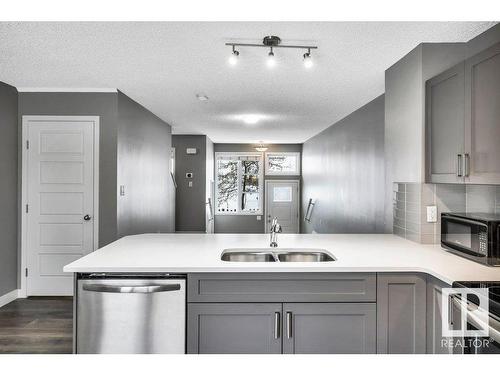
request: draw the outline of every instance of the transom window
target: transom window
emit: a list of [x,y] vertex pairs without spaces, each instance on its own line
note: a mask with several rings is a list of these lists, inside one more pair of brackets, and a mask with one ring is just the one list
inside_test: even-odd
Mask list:
[[265,169],[266,175],[300,175],[300,152],[267,152],[266,155],[266,161]]
[[216,214],[255,214],[257,215],[262,213],[262,182],[263,178],[262,167],[262,155],[259,153],[216,153],[216,190]]

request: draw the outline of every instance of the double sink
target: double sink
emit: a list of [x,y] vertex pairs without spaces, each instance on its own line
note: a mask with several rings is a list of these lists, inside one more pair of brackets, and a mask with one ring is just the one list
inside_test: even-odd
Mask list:
[[222,261],[235,262],[331,262],[336,260],[336,258],[325,250],[321,249],[284,248],[277,250],[255,248],[253,249],[227,249],[222,252],[221,259]]

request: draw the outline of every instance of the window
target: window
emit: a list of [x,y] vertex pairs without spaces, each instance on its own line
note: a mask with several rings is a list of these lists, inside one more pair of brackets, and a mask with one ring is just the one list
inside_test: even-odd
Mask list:
[[277,152],[275,153],[266,153],[266,163],[265,167],[266,171],[266,175],[300,175],[300,152]]
[[262,157],[260,153],[216,153],[216,214],[262,214]]

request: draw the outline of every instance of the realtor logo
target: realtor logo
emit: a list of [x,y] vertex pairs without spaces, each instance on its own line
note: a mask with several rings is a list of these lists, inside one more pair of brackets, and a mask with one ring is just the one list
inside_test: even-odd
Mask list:
[[489,337],[489,307],[488,290],[485,288],[442,288],[442,337]]

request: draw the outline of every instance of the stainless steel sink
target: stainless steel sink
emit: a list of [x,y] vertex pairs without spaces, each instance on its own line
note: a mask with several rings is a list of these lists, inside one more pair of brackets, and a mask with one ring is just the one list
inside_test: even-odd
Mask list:
[[277,255],[280,262],[328,262],[337,260],[333,256],[323,251],[311,251],[309,252],[295,251],[293,252],[288,252],[278,253]]
[[256,251],[232,250],[226,250],[222,253],[221,260],[225,261],[236,262],[275,262],[276,259],[272,252]]
[[243,249],[228,249],[224,250],[221,256],[221,260],[232,262],[329,262],[334,261],[337,259],[325,250],[319,249],[286,248],[273,250],[263,249]]

